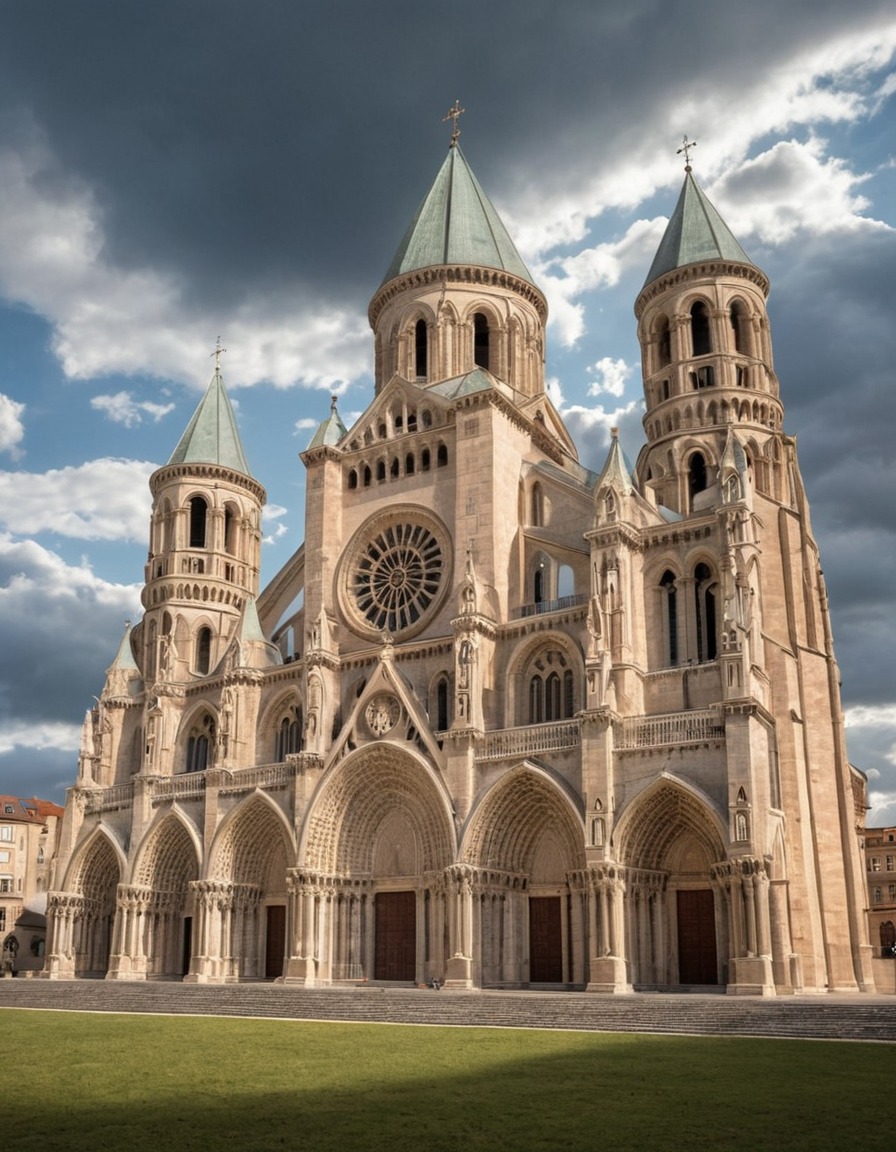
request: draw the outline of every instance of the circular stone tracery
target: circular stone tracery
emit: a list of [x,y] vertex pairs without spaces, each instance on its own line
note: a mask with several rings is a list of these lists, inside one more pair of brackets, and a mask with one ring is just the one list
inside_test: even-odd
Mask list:
[[400,634],[421,626],[438,605],[443,592],[448,564],[447,550],[435,525],[425,523],[423,518],[410,512],[404,516],[394,518],[384,525],[359,533],[359,543],[347,559],[344,578],[348,605],[363,631],[378,635],[383,633]]

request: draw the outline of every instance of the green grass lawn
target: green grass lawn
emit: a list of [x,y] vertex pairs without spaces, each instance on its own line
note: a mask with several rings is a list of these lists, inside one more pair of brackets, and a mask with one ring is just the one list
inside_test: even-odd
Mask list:
[[661,1152],[668,1149],[833,1150],[894,1148],[896,1046],[802,1041],[310,1023],[287,1021],[63,1013],[0,1009],[5,1073],[0,1108],[0,1126],[9,1149],[130,1152],[202,1149],[419,1150],[479,1150],[600,1149],[606,1152]]

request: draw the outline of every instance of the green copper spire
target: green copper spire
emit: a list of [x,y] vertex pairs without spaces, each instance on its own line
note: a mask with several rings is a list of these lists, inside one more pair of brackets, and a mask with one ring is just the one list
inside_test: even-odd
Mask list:
[[499,217],[470,169],[454,137],[448,154],[430,190],[421,204],[384,278],[383,283],[407,272],[426,267],[448,264],[477,265],[504,270],[531,283],[532,278]]
[[346,433],[346,429],[337,410],[337,398],[334,394],[331,398],[331,411],[319,426],[308,447],[310,449],[316,448],[326,445],[336,445]]
[[223,384],[219,365],[216,365],[215,373],[187,428],[168,463],[208,463],[221,465],[247,475],[251,475],[243,449],[233,410]]
[[688,165],[683,186],[675,209],[670,219],[645,281],[645,286],[666,273],[692,263],[716,259],[730,260],[748,264],[752,263],[717,211],[697,184]]

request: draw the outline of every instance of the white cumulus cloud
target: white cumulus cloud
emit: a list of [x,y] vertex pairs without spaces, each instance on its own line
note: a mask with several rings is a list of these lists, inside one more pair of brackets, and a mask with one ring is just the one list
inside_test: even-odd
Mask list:
[[143,422],[145,416],[157,422],[175,408],[175,403],[159,404],[148,401],[136,401],[131,392],[121,391],[115,394],[99,395],[91,399],[91,407],[105,414],[112,422],[122,424],[128,428],[137,426]]
[[66,537],[89,540],[144,540],[147,532],[151,508],[148,480],[157,465],[142,461],[102,458],[77,466],[70,466],[41,473],[18,471],[0,473],[0,524],[11,532],[22,535],[50,531]]
[[25,410],[25,405],[12,399],[4,394],[0,394],[0,451],[9,451],[15,460],[22,454],[19,446],[24,437],[24,425],[21,418]]

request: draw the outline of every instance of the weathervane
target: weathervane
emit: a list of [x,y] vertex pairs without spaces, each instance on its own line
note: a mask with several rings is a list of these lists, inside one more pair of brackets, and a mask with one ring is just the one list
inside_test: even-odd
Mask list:
[[442,122],[453,121],[451,141],[451,147],[453,148],[457,146],[458,139],[461,133],[458,128],[457,123],[459,116],[465,112],[465,109],[460,106],[459,99],[456,99],[455,104],[449,111],[447,115],[443,118]]
[[677,151],[677,155],[684,154],[686,162],[685,171],[689,173],[691,172],[690,157],[690,151],[696,146],[697,142],[695,141],[689,141],[686,135],[682,138],[682,146]]
[[220,361],[221,355],[227,351],[227,349],[222,347],[220,335],[218,336],[215,350],[210,355],[215,357],[215,369],[216,375],[220,374]]

